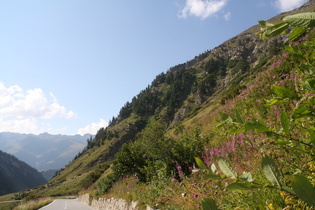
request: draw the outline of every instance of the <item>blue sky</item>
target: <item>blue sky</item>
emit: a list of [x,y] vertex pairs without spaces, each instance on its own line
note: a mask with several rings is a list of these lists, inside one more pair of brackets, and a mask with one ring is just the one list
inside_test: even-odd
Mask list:
[[248,28],[256,24],[258,20],[266,20],[281,12],[290,10],[303,4],[307,0],[133,0],[118,0],[114,1],[100,0],[0,0],[0,132],[8,131],[22,133],[82,134],[87,133],[94,134],[100,127],[104,127],[113,116],[117,116],[121,107],[134,96],[149,85],[158,74],[165,72],[171,67],[185,62],[206,51],[211,49]]

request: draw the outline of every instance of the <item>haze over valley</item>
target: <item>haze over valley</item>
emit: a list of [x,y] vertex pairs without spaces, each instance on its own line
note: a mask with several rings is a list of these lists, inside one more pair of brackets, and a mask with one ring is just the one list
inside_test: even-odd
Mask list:
[[87,144],[87,140],[90,139],[91,135],[87,134],[83,136],[79,135],[68,136],[66,135],[53,135],[46,133],[41,134],[37,135],[31,134],[20,134],[16,133],[2,132],[0,135],[0,150],[13,155],[40,171],[52,169],[61,169],[72,160],[78,153],[82,151]]

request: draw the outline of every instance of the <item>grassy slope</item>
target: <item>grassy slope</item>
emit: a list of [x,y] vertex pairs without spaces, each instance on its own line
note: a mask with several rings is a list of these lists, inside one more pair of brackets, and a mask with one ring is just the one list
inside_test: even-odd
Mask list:
[[[68,182],[70,183],[77,179],[82,181],[82,177],[77,175],[84,175],[84,174],[94,170],[97,166],[96,162],[98,161],[99,157],[105,154],[109,150],[109,146],[114,144],[119,138],[115,138],[109,141],[105,141],[105,144],[99,147],[93,148],[87,151],[80,157],[69,164],[65,169],[61,171],[60,175],[54,178],[50,183],[59,183],[66,180],[74,180]],[[219,106],[220,102],[220,98],[225,91],[221,89],[216,94],[208,99],[206,103],[202,104],[201,109],[198,106],[198,111],[195,113],[196,115],[184,120],[182,123],[185,127],[189,128],[193,128],[200,123],[205,125],[209,122],[202,122],[202,116],[206,115],[211,112],[214,108]],[[134,115],[130,118],[126,119],[118,124],[112,127],[111,130],[116,130],[122,137],[124,128],[129,124],[135,122]],[[255,26],[239,35],[247,34],[251,34],[251,36],[256,36],[253,34],[259,30],[259,26]],[[210,58],[208,57],[203,60],[199,62],[195,65],[196,69],[200,68],[201,63],[205,62]],[[234,41],[232,44],[228,43],[232,48],[235,43]],[[279,17],[272,19],[279,19],[280,15]],[[225,45],[228,41],[222,44]]]
[[[247,208],[251,209],[256,207],[274,209],[288,207],[310,209],[302,202],[286,193],[266,188],[258,191],[229,192],[217,190],[221,188],[218,181],[209,181],[201,179],[197,174],[184,179],[181,183],[170,183],[170,180],[166,180],[144,184],[140,184],[133,178],[126,178],[115,185],[108,194],[103,196],[109,197],[111,196],[122,197],[128,200],[138,200],[144,204],[148,204],[160,208],[183,209],[195,209],[201,201],[201,197],[207,197],[214,198],[222,209]],[[279,130],[281,126],[277,107],[266,106],[263,100],[272,98],[272,86],[281,84],[294,91],[296,81],[288,74],[282,72],[289,72],[290,65],[275,70],[271,70],[271,64],[276,63],[282,57],[280,56],[261,65],[258,74],[250,77],[246,77],[242,82],[246,88],[236,97],[226,101],[226,104],[222,105],[219,98],[223,96],[222,92],[209,98],[202,106],[195,115],[182,121],[181,123],[187,131],[194,129],[197,125],[202,125],[203,129],[203,135],[211,135],[211,141],[206,147],[206,151],[214,148],[222,148],[233,139],[239,142],[241,137],[236,134],[228,134],[229,126],[218,129],[214,129],[222,120],[218,114],[219,111],[233,115],[233,110],[238,109],[246,120],[258,120],[272,129]],[[262,154],[273,154],[280,168],[285,172],[289,174],[293,174],[294,167],[288,166],[288,162],[293,163],[292,157],[278,147],[273,145],[274,140],[271,138],[262,134],[251,132],[245,136],[247,141],[252,141],[254,147],[248,144],[243,147],[240,144],[236,155],[232,156],[237,159],[233,164],[239,173],[243,171],[249,171],[254,175],[257,182],[268,183],[267,179],[260,173]],[[300,162],[302,170],[311,171],[306,164],[310,160],[307,155],[300,153],[299,158],[305,162]],[[296,129],[294,135],[305,138],[304,134],[300,130]],[[285,106],[281,108],[291,111],[295,104],[290,104],[291,109]],[[169,135],[174,135],[174,130],[170,130]],[[306,10],[313,11],[314,5]],[[226,183],[231,183],[232,180],[225,180]],[[288,52],[282,51],[280,55]],[[210,161],[216,161],[213,159],[209,158]]]
[[[228,158],[232,163],[239,175],[244,171],[251,172],[255,178],[256,182],[265,184],[269,183],[261,173],[261,160],[263,155],[272,155],[283,172],[290,178],[297,166],[293,163],[296,161],[300,164],[299,168],[306,171],[309,170],[306,162],[310,161],[309,157],[298,149],[299,153],[293,158],[291,153],[288,153],[279,146],[275,146],[273,138],[258,132],[248,132],[245,134],[232,134],[227,131],[232,128],[227,124],[219,129],[214,128],[223,121],[218,114],[219,111],[229,114],[234,118],[233,110],[238,109],[241,113],[244,120],[249,121],[253,121],[258,120],[272,129],[277,130],[281,130],[281,126],[278,109],[285,109],[289,112],[294,106],[294,102],[288,106],[266,106],[263,100],[272,98],[272,85],[281,85],[292,90],[295,88],[295,78],[289,73],[290,69],[285,65],[276,69],[272,69],[270,64],[266,64],[256,76],[244,82],[246,87],[241,94],[232,99],[228,100],[226,104],[222,105],[215,102],[209,102],[212,106],[204,106],[195,117],[185,120],[182,124],[187,128],[193,128],[200,124],[204,127],[203,131],[203,135],[212,135],[209,144],[205,146],[205,151],[209,151],[217,149],[226,154],[227,145],[235,140],[237,146],[235,152],[229,154]],[[156,180],[148,184],[139,183],[133,178],[127,178],[117,183],[106,196],[122,197],[128,200],[139,200],[142,205],[148,204],[163,209],[195,209],[201,202],[201,198],[205,197],[214,198],[221,209],[252,209],[258,207],[264,209],[268,209],[290,207],[295,208],[308,209],[304,203],[284,192],[279,193],[279,190],[264,188],[260,190],[248,191],[228,191],[224,190],[224,185],[230,184],[234,181],[230,179],[223,179],[220,181],[203,180],[203,175],[196,174],[185,178],[180,182],[170,182],[171,177],[167,180]],[[291,134],[298,138],[305,139],[302,128],[295,128]],[[203,158],[211,163],[216,162],[216,158],[212,157],[206,152]],[[280,56],[270,61],[275,63],[282,57]],[[309,120],[304,122],[304,126],[309,127],[308,123],[313,123]],[[242,139],[247,143],[240,143]],[[217,157],[223,154],[221,152]]]

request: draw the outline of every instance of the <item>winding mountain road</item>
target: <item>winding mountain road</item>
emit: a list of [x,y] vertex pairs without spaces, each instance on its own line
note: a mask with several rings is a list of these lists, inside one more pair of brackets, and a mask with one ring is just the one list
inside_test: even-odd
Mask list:
[[78,199],[59,199],[55,200],[51,203],[48,205],[41,208],[39,209],[42,210],[93,210],[93,208],[83,203],[78,201]]

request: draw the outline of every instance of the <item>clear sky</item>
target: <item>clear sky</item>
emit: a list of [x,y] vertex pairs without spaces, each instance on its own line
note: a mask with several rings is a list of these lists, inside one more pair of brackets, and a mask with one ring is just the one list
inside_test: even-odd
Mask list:
[[105,127],[110,119],[118,114],[121,107],[149,85],[158,74],[165,72],[171,67],[185,62],[206,51],[211,49],[248,28],[256,24],[258,20],[266,20],[275,15],[302,5],[307,0],[118,0],[114,1],[106,0],[0,0],[0,132],[8,131],[13,132],[38,134],[44,132],[55,134],[75,134],[94,133],[101,127]]

